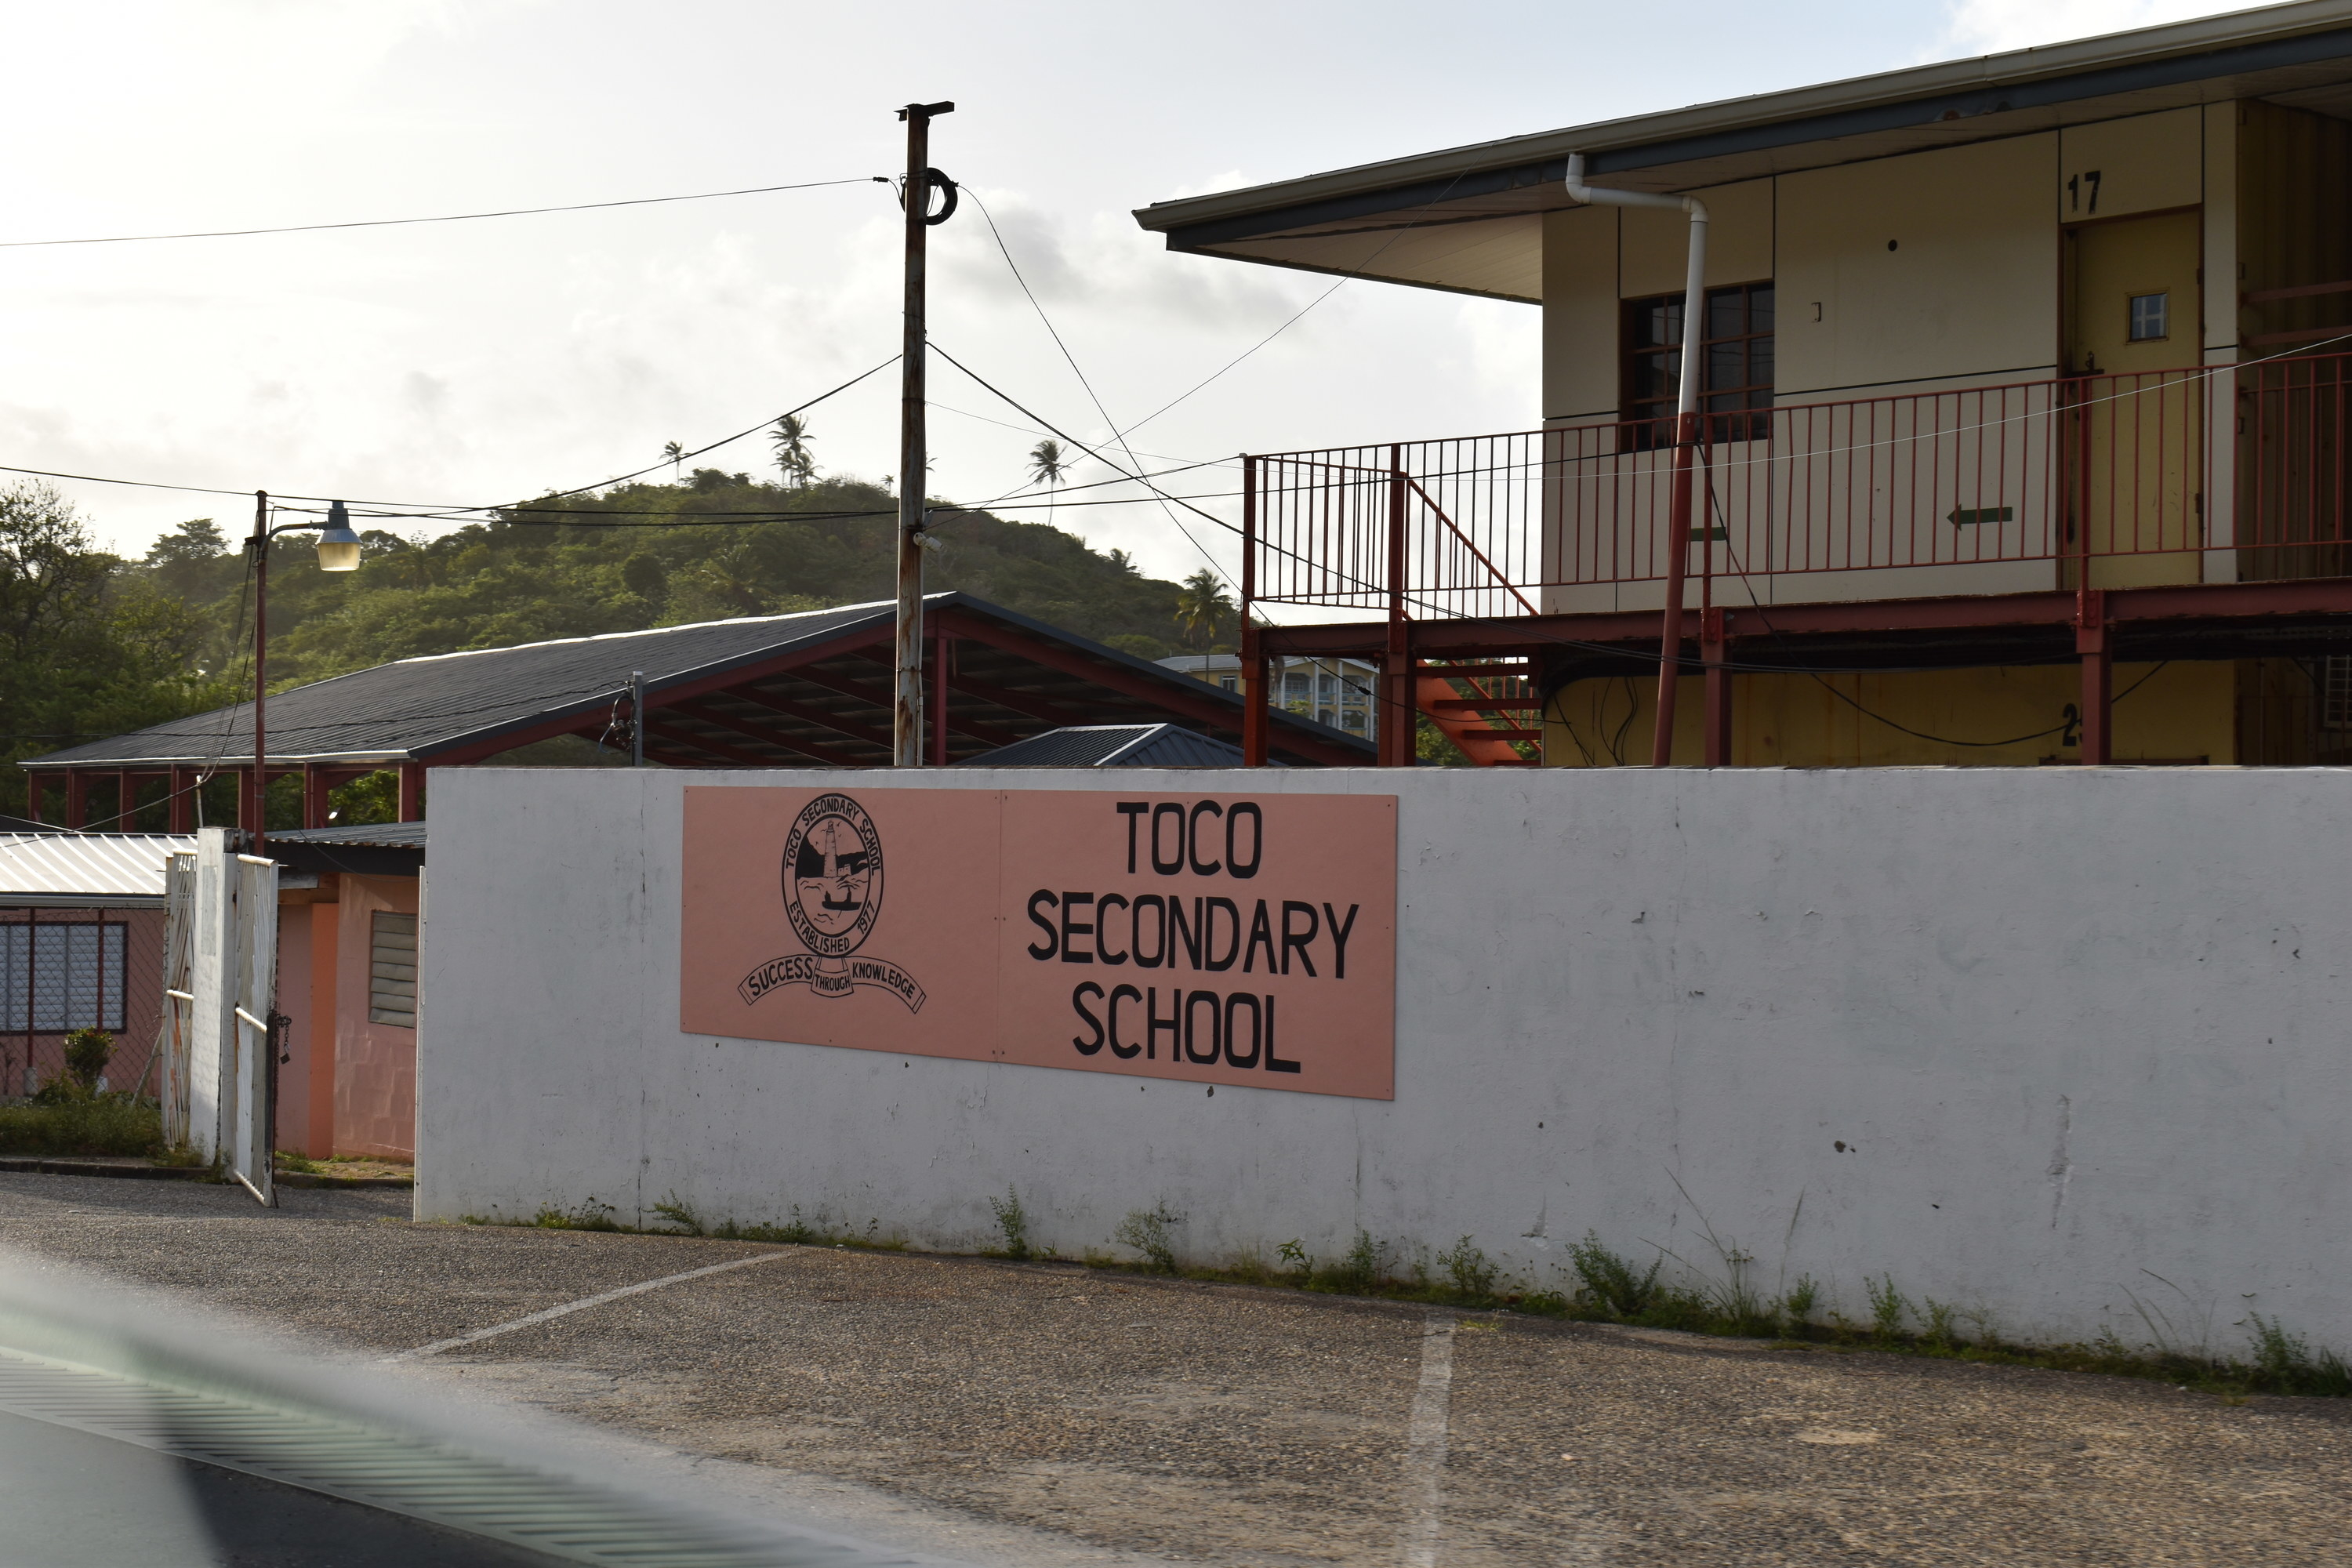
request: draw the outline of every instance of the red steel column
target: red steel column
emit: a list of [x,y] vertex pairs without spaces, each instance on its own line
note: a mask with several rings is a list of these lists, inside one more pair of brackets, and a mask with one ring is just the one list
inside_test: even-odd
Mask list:
[[86,826],[88,777],[80,769],[68,769],[67,773],[66,794],[66,827],[78,829]]
[[1732,765],[1732,705],[1731,673],[1726,667],[1726,614],[1721,608],[1710,607],[1702,612],[1701,650],[1704,666],[1706,706],[1706,765],[1712,768]]
[[301,770],[303,798],[303,827],[308,828],[322,827],[328,825],[330,782],[326,771],[315,763],[304,763]]
[[949,761],[948,738],[948,688],[951,646],[950,637],[944,629],[936,630],[932,641],[933,674],[929,718],[930,738],[927,762],[931,766],[946,766]]
[[1242,731],[1244,766],[1260,767],[1266,765],[1270,741],[1270,719],[1269,663],[1260,628],[1244,621],[1242,632],[1242,670],[1244,706]]
[[1387,550],[1389,604],[1388,634],[1381,678],[1382,700],[1378,730],[1377,763],[1385,766],[1410,766],[1414,759],[1418,710],[1412,675],[1407,619],[1405,579],[1407,559],[1405,488],[1401,445],[1391,443]]
[[1270,727],[1267,658],[1254,612],[1257,585],[1258,465],[1256,457],[1244,455],[1243,544],[1240,617],[1243,704],[1242,740],[1244,767],[1266,766]]
[[[1683,630],[1683,603],[1693,508],[1694,473],[1699,422],[1698,415],[1685,412],[1677,421],[1669,521],[1666,595],[1661,635],[1661,658],[1652,761],[1654,767],[1671,766]],[[1686,309],[1684,331],[1684,354],[1692,353],[1696,322]]]
[[2103,765],[2112,761],[2112,686],[2111,630],[2105,615],[2105,591],[2087,589],[2082,591],[2075,630],[2077,652],[2082,661],[2082,763],[2085,765]]
[[425,769],[423,763],[409,763],[397,765],[397,819],[404,823],[423,820],[423,800]]
[[134,832],[132,818],[137,784],[134,775],[127,770],[116,770],[117,798],[115,817],[107,826],[110,830],[118,832]]
[[177,835],[194,831],[196,816],[194,796],[196,773],[194,769],[174,765],[167,773],[167,786],[170,795],[168,831]]

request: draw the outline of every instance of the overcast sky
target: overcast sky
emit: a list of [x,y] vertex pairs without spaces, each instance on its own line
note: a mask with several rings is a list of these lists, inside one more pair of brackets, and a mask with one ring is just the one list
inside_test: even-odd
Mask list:
[[[1,240],[396,217],[887,174],[904,157],[896,104],[951,98],[932,161],[981,195],[1114,420],[1131,422],[1217,370],[1329,286],[1313,276],[1168,254],[1128,216],[1148,202],[1525,132],[2230,9],[2174,0],[1985,0],[1906,4],[784,4],[775,0],[118,0],[113,5],[12,7],[10,91],[0,101],[0,138],[11,150]],[[0,464],[114,477],[427,503],[487,503],[594,481],[749,426],[894,353],[898,335],[897,209],[881,184],[618,210],[332,234],[0,251]],[[1538,417],[1537,310],[1378,284],[1349,283],[1262,352],[1133,437],[1138,451],[1192,460],[1318,444],[1520,429]],[[1049,419],[1092,441],[1106,430],[968,207],[934,235],[933,339]],[[933,492],[976,500],[1015,488],[1036,434],[965,416],[1023,420],[936,362]],[[67,483],[105,541],[133,554],[184,518],[209,515],[242,532],[249,501]],[[876,478],[895,468],[895,372],[812,414],[820,466]],[[1202,560],[1154,507],[1065,509],[1063,524],[1175,576]],[[758,470],[767,449],[747,439],[703,461]],[[1213,468],[1186,478],[1201,492],[1231,488]]]

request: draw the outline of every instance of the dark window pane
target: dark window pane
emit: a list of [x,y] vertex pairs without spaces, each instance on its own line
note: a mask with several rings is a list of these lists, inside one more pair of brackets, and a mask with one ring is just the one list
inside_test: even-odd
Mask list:
[[1679,373],[1679,353],[1645,355],[1637,362],[1636,395],[1642,399],[1671,396],[1676,394]]
[[1706,351],[1706,375],[1708,388],[1733,388],[1748,385],[1746,344],[1741,340],[1711,345]]
[[1749,340],[1748,374],[1749,384],[1769,388],[1773,384],[1775,372],[1774,340],[1769,334],[1763,334]]
[[1710,340],[1740,336],[1744,331],[1744,290],[1735,289],[1711,292],[1708,297],[1708,312],[1706,334]]
[[1753,286],[1748,291],[1749,331],[1767,334],[1774,329],[1774,288],[1770,283]]

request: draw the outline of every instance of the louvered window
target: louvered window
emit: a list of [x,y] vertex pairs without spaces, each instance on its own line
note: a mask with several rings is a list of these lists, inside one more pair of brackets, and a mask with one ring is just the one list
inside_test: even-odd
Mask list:
[[415,1028],[417,989],[417,918],[414,914],[378,910],[372,917],[370,1007],[370,1022]]

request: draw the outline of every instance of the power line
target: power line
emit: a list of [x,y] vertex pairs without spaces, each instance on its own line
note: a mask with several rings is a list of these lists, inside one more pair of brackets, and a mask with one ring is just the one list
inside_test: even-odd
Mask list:
[[[1107,412],[1100,398],[1022,274],[984,202],[974,192],[972,195],[1010,271],[1108,427],[1127,456],[1130,470],[1139,471],[1142,468],[1123,433]],[[1152,487],[1154,494],[1163,496],[1160,505],[1164,515],[1207,561],[1212,571],[1230,584],[1231,579],[1209,551],[1169,510],[1162,492]]]
[[683,195],[427,216],[331,222],[228,230],[35,240],[0,241],[0,248],[59,247],[233,237],[470,221],[705,200],[868,183],[889,184],[886,176],[869,176]]
[[[350,504],[380,510],[373,515],[414,518],[423,521],[457,521],[469,514],[496,511],[530,503],[511,501],[470,505],[364,500]],[[47,470],[0,464],[0,473],[198,494],[250,497],[253,491]],[[844,392],[898,362],[895,356],[782,415],[766,419],[751,427],[681,455],[678,461],[704,454],[763,429],[779,418],[803,411]],[[672,459],[665,458],[646,468],[597,483],[547,493],[539,500],[559,500],[626,482],[671,465]],[[349,498],[289,493],[273,495],[273,500],[322,502]],[[289,510],[310,510],[306,508],[284,508]]]
[[[1360,278],[1381,255],[1406,235],[1427,225],[1418,220],[1402,226],[1352,270],[1343,276],[1253,345],[1208,376],[1120,434],[1129,434],[1150,423],[1215,382],[1276,339],[1345,285]],[[1465,175],[1458,173],[1428,205],[1434,206],[1445,201]]]

